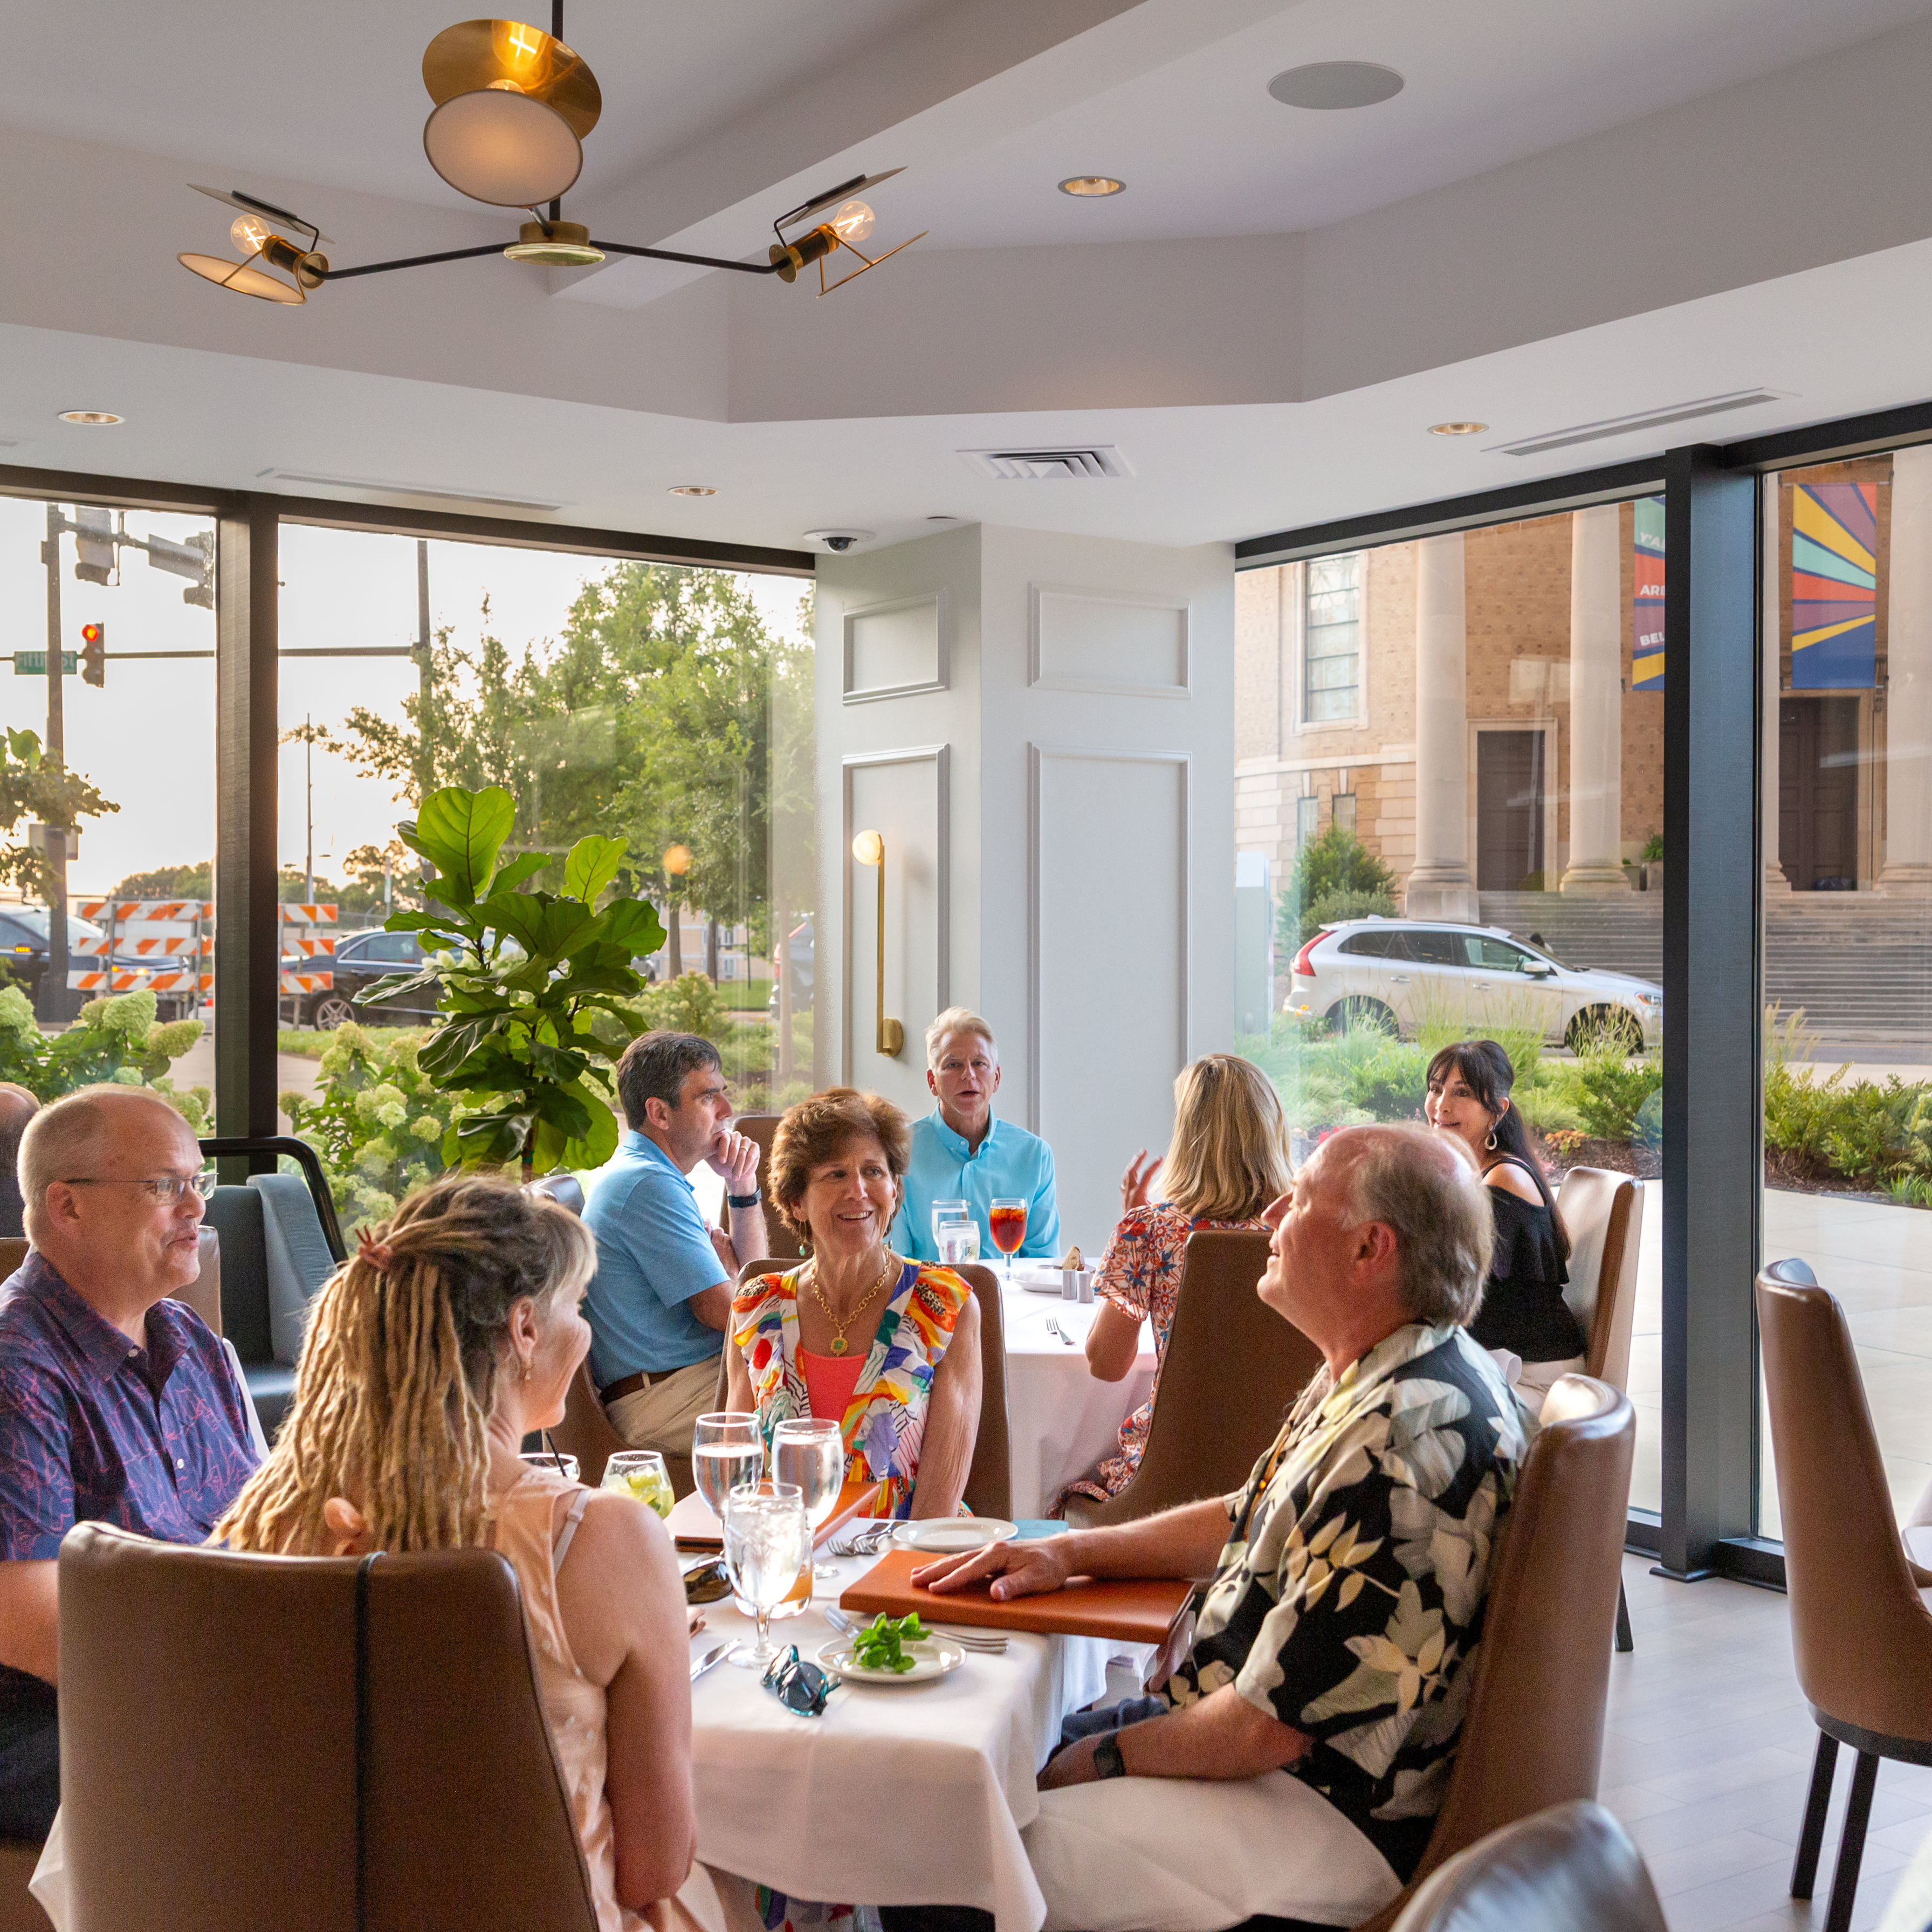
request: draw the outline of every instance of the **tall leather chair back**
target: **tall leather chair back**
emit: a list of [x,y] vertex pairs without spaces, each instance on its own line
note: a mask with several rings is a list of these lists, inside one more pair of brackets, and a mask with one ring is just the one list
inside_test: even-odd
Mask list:
[[[1010,1519],[1011,1509],[1010,1445],[1006,1396],[1002,1299],[998,1277],[983,1264],[969,1264],[957,1270],[971,1288],[980,1310],[982,1374],[981,1404],[974,1453],[963,1498],[974,1514]],[[776,1256],[748,1262],[738,1274],[740,1285],[758,1276],[787,1273],[797,1264]],[[725,1408],[728,1357],[721,1365],[717,1407]]]
[[262,1924],[300,1924],[308,1932],[595,1932],[587,1876],[541,1707],[513,1574],[502,1558],[484,1550],[344,1560],[261,1556],[153,1543],[99,1522],[70,1532],[60,1553],[63,1798],[75,1932],[155,1932],[191,1924],[200,1932],[250,1932]]
[[1314,1343],[1258,1298],[1256,1286],[1268,1260],[1269,1234],[1246,1230],[1201,1230],[1190,1235],[1147,1439],[1138,1470],[1124,1489],[1104,1504],[1070,1502],[1068,1517],[1086,1526],[1135,1520],[1176,1505],[1238,1490],[1278,1434],[1288,1409],[1323,1360]]
[[1584,1372],[1622,1389],[1627,1385],[1645,1192],[1630,1177],[1606,1170],[1578,1166],[1565,1174],[1558,1193],[1558,1206],[1572,1244],[1564,1298],[1587,1338]]
[[765,1219],[770,1257],[792,1264],[802,1257],[805,1250],[771,1203],[769,1169],[773,1138],[782,1116],[772,1114],[744,1114],[734,1117],[733,1128],[757,1142],[760,1151],[758,1172],[758,1184],[765,1197]]
[[1360,1932],[1384,1932],[1421,1882],[1454,1855],[1501,1827],[1558,1804],[1595,1798],[1635,1434],[1634,1413],[1627,1396],[1602,1382],[1570,1374],[1558,1378],[1545,1399],[1541,1430],[1532,1442],[1492,1562],[1488,1604],[1463,1729],[1442,1810],[1411,1886]]
[[220,1234],[214,1228],[203,1226],[198,1236],[198,1273],[195,1280],[184,1285],[174,1298],[188,1305],[218,1337],[224,1334],[221,1303],[221,1259]]
[[0,1237],[0,1280],[3,1280],[17,1270],[24,1263],[30,1248],[30,1243],[25,1237]]
[[1774,1448],[1796,1666],[1800,1686],[1814,1710],[1840,1736],[1848,1726],[1884,1739],[1932,1739],[1932,1622],[1911,1576],[1849,1330],[1840,1306],[1801,1262],[1769,1265],[1756,1278],[1756,1296],[1766,1394]]
[[1596,1803],[1580,1802],[1556,1807],[1504,1827],[1448,1862],[1421,1887],[1397,1919],[1394,1932],[1520,1932],[1529,1927],[1569,1928],[1569,1932],[1666,1932],[1665,1916],[1642,1858],[1616,1817]]

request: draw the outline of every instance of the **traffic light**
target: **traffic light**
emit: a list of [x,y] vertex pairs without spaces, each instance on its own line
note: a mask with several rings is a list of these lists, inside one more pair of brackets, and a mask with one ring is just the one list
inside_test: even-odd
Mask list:
[[183,593],[183,602],[212,610],[214,533],[211,530],[194,532],[187,543],[182,544],[157,536],[148,538],[146,546],[150,566],[195,580]]
[[84,682],[98,687],[104,687],[105,623],[95,622],[82,626],[80,674]]
[[76,506],[74,524],[76,546],[76,576],[78,579],[105,586],[115,580],[116,566],[115,534],[110,512],[104,508]]

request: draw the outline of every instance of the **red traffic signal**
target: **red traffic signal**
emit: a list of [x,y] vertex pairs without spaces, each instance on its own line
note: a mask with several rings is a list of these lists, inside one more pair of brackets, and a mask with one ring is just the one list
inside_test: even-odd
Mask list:
[[104,686],[105,623],[91,622],[82,626],[81,676],[84,682],[99,687]]

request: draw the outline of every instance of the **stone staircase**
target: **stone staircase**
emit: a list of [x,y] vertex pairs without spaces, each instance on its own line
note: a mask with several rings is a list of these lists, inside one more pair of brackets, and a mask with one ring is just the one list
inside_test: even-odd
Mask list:
[[[1789,1013],[1802,1006],[1808,1026],[1828,1043],[1932,1048],[1932,903],[1860,893],[1797,893],[1768,899],[1766,908],[1765,998]],[[1484,893],[1480,900],[1484,920],[1526,938],[1536,933],[1558,957],[1572,964],[1598,966],[1662,980],[1662,893],[1634,892],[1622,898],[1567,898],[1556,893]]]

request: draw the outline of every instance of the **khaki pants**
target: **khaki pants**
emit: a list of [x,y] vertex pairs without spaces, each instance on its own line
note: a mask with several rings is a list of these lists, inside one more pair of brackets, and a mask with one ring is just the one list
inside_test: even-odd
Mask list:
[[696,1418],[719,1406],[716,1399],[720,1372],[719,1358],[712,1358],[662,1377],[606,1406],[606,1413],[613,1426],[632,1448],[656,1450],[665,1455],[688,1458],[692,1453]]

